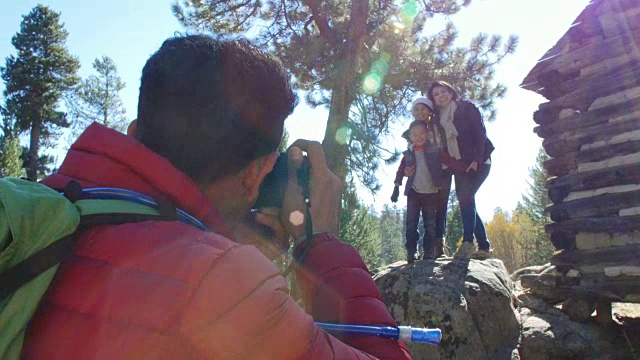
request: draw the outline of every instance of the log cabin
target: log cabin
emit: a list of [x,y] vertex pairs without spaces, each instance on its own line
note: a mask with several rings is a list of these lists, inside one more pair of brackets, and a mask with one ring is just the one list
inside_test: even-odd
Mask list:
[[552,222],[544,228],[557,250],[552,257],[553,271],[522,280],[523,286],[553,302],[564,301],[563,308],[571,315],[569,307],[580,306],[587,317],[597,308],[597,317],[604,322],[611,321],[611,302],[640,302],[640,0],[592,0],[556,44],[546,52],[524,79],[520,87],[543,95],[548,101],[541,104],[533,116],[535,124],[534,132],[543,139],[543,147],[551,158],[543,164],[550,177],[547,182],[548,193],[552,203],[547,209]]

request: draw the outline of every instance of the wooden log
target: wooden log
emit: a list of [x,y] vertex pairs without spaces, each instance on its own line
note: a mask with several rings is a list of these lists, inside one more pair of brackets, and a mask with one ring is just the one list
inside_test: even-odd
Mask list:
[[601,325],[605,326],[613,323],[612,310],[612,302],[607,300],[599,299],[596,306],[596,322]]
[[538,126],[534,127],[533,132],[539,137],[543,139],[551,136],[555,134],[555,132],[549,127],[541,126]]
[[635,295],[640,294],[640,282],[637,276],[623,276],[612,278],[608,277],[603,274],[594,274],[592,275],[585,275],[581,277],[580,288],[586,291],[592,291],[605,296],[611,299],[615,302],[636,302],[639,300]]
[[[604,147],[583,149],[575,155],[576,161],[578,163],[598,162],[601,161],[618,156],[622,156],[640,152],[640,140],[635,140],[612,144]],[[640,122],[638,126],[640,129]]]
[[605,261],[595,264],[581,265],[578,270],[582,276],[599,275],[603,274],[608,278],[614,278],[622,276],[636,277],[640,281],[640,266],[634,265],[615,264],[609,261]]
[[[558,158],[552,158],[543,162],[543,166],[551,176],[560,177],[568,174],[574,170],[578,169],[580,163],[591,163],[604,161],[617,156],[624,156],[640,152],[640,140],[635,141],[629,141],[598,148],[592,148],[566,154]],[[569,193],[567,192],[560,198],[555,197],[556,194],[551,198],[553,202],[558,202],[564,198]],[[607,184],[602,184],[602,186],[607,185],[619,185],[615,181]]]
[[554,176],[562,176],[568,174],[572,170],[577,170],[578,166],[578,152],[572,152],[562,156],[558,158],[551,158],[543,162],[543,168],[547,171],[549,175]]
[[[635,44],[640,43],[640,33],[625,33],[600,41],[591,42],[587,45],[568,51],[562,51],[545,61],[540,61],[524,81],[527,82],[536,82],[537,87],[541,85],[537,82],[540,77],[552,71],[558,71],[559,73],[568,74],[575,72],[589,65],[601,62],[607,59],[616,57],[633,52]],[[528,80],[532,75],[535,77],[535,81]]]
[[576,248],[576,232],[571,230],[556,230],[548,234],[551,242],[557,250],[571,250]]
[[592,250],[606,248],[611,247],[611,234],[607,233],[597,232],[599,233],[584,232],[580,232],[576,234],[576,248],[579,250]]
[[640,231],[640,216],[628,216],[624,217],[616,216],[609,216],[607,217],[594,217],[573,219],[561,222],[552,223],[545,225],[545,231],[550,234],[555,232],[564,231],[576,233],[581,232],[586,232],[619,233],[628,233],[634,231]]
[[[632,245],[640,245],[640,231],[618,232],[613,233],[605,233],[601,232],[597,233],[580,232],[576,234],[576,248],[580,250],[591,250],[612,247],[620,247]],[[600,261],[604,261],[607,259],[603,259]]]
[[577,112],[575,115],[569,116],[564,119],[560,118],[556,121],[534,127],[533,132],[543,139],[547,138],[567,132],[569,133],[575,131],[575,129],[584,129],[593,126],[600,126],[607,123],[615,123],[635,120],[640,119],[640,97],[628,102],[624,105],[617,107],[618,112],[611,112],[613,107],[607,109],[607,111],[588,111],[584,113]]
[[596,306],[597,302],[595,298],[575,297],[570,297],[565,300],[562,305],[562,310],[573,320],[579,322],[585,322],[590,318],[592,313],[596,310]]
[[640,265],[640,245],[632,245],[591,250],[567,250],[554,254],[551,259],[551,264],[556,266],[568,264],[576,268],[587,265],[597,264],[605,260],[609,263],[616,264]]
[[[636,13],[638,6],[636,0],[618,0],[613,7],[603,1],[593,0],[578,17],[569,29],[548,52],[547,51],[525,78],[521,86],[532,91],[538,91],[542,86],[536,82],[539,74],[558,69],[562,73],[562,64],[557,58],[569,56],[588,46],[582,55],[573,55],[582,59],[593,59],[589,55],[598,53],[597,45],[604,39],[610,39],[624,33],[636,33],[637,24],[637,17]],[[585,68],[585,64],[581,64],[576,68]],[[625,3],[632,3],[628,7]],[[616,46],[612,43],[611,48]],[[591,61],[595,63],[599,61]]]
[[596,100],[605,96],[622,91],[626,89],[637,87],[640,83],[640,69],[636,68],[633,72],[622,75],[611,76],[598,83],[592,83],[590,87],[583,84],[573,91],[562,96],[554,98],[551,102],[551,106],[570,107],[583,111],[589,110],[592,103]]
[[[574,192],[570,193],[563,201],[565,202],[569,202],[582,199],[592,198],[608,194],[627,193],[632,193],[636,191],[640,190],[640,184],[630,184],[626,185],[619,185],[609,186],[601,188],[590,190]],[[621,209],[621,211],[631,208],[635,208],[635,205],[630,207]],[[621,213],[618,213],[618,216],[626,216]]]
[[618,265],[614,266],[609,266],[604,269],[605,276],[610,277],[629,276],[636,277],[640,277],[640,266],[626,265]]
[[540,109],[535,111],[533,115],[534,122],[538,124],[545,124],[555,122],[558,118],[559,113],[563,109],[560,107],[554,107],[546,106],[542,107],[542,104]]
[[559,203],[548,206],[546,210],[550,215],[551,219],[556,222],[560,222],[571,219],[595,217],[613,216],[618,214],[621,209],[634,207],[640,204],[640,191],[627,192],[608,194]]
[[597,21],[599,22],[601,30],[605,37],[613,37],[619,34],[636,31],[640,28],[640,7],[639,9],[636,2],[633,6],[626,6],[623,4],[618,3],[617,9],[613,9],[609,12],[602,14],[597,17]]
[[621,185],[636,184],[640,183],[640,167],[635,164],[626,165],[614,168],[608,168],[587,172],[570,174],[562,177],[554,177],[549,179],[546,185],[549,190],[549,196],[554,203],[558,203],[570,193],[573,192],[603,188],[612,185]]
[[580,70],[577,70],[571,73],[561,73],[557,70],[552,70],[539,74],[537,80],[539,82],[537,83],[546,88],[554,88],[561,87],[563,83],[564,83],[580,76]]
[[640,152],[635,152],[635,153],[620,155],[603,160],[599,161],[590,162],[578,163],[577,172],[586,172],[609,168],[615,168],[627,165],[631,165],[636,164],[640,167]]
[[[558,115],[560,110],[555,114],[555,118],[551,117],[541,122],[535,122],[542,126],[549,127],[553,133],[560,134],[564,132],[571,131],[577,128],[582,128],[606,123],[610,121],[617,122],[617,118],[630,116],[636,116],[640,119],[640,86],[636,89],[631,89],[623,92],[622,97],[615,99],[610,99],[606,106],[597,108],[584,112],[574,112],[572,116],[568,116],[561,119]],[[537,111],[543,114],[548,110],[542,105],[543,109]],[[622,99],[621,101],[614,101]]]
[[[591,100],[581,105],[580,109],[587,109],[592,101],[600,97],[609,95],[619,90],[623,90],[630,87],[638,86],[638,83],[630,80],[637,79],[639,75],[640,54],[633,55],[625,54],[630,57],[628,61],[620,63],[609,62],[615,67],[600,67],[601,72],[583,74],[578,71],[578,75],[568,79],[564,82],[556,85],[553,90],[562,94],[562,97],[556,97],[554,101],[560,101],[563,97],[574,98],[579,94],[583,98]],[[560,103],[564,105],[571,105],[571,102]],[[608,59],[607,60],[619,59],[618,58]]]
[[638,129],[639,123],[637,118],[622,122],[608,123],[593,127],[578,129],[573,133],[565,133],[551,136],[543,140],[543,146],[546,152],[551,156],[557,158],[562,156],[568,153],[580,150],[582,146],[592,144],[601,141],[605,142],[619,135],[624,135]]
[[633,62],[637,61],[638,57],[634,54],[623,54],[623,55],[605,60],[601,62],[590,65],[585,67],[580,70],[580,76],[585,78],[591,76],[603,73],[610,72],[614,69],[616,69],[632,63]]

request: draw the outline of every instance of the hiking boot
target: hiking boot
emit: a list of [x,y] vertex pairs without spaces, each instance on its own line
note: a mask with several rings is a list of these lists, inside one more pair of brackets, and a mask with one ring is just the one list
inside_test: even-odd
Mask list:
[[453,257],[456,258],[466,259],[470,259],[471,255],[476,251],[475,245],[471,242],[462,242],[460,246],[456,252]]
[[484,250],[480,249],[471,255],[472,258],[481,260],[488,259],[493,257],[493,250],[489,249],[490,250]]
[[444,245],[444,238],[438,238],[440,239],[436,239],[434,251],[434,258],[436,258],[436,259],[440,257],[445,256]]

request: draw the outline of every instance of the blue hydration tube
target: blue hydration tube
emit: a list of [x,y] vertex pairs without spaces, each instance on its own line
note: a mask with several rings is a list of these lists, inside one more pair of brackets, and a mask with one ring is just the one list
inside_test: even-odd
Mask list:
[[[119,200],[123,200],[132,202],[150,207],[154,209],[158,209],[158,205],[155,199],[147,195],[126,189],[114,188],[88,188],[86,189],[82,189],[83,199],[96,199]],[[204,231],[211,231],[195,217],[180,209],[176,209],[178,220],[182,222],[196,227]]]
[[335,324],[316,322],[316,325],[327,332],[352,335],[360,335],[375,336],[393,339],[404,342],[412,342],[425,343],[437,345],[441,342],[442,334],[440,329],[414,328],[408,326],[388,327],[367,326],[357,325]]

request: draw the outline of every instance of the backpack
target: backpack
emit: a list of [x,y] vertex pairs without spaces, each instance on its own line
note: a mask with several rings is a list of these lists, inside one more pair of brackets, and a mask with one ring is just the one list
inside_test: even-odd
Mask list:
[[42,184],[15,178],[0,178],[0,359],[19,359],[27,327],[62,260],[72,253],[72,244],[78,230],[95,225],[132,223],[146,221],[181,221],[208,231],[206,227],[195,218],[165,202],[126,189],[104,188],[82,189],[77,182],[71,181],[62,193]]

